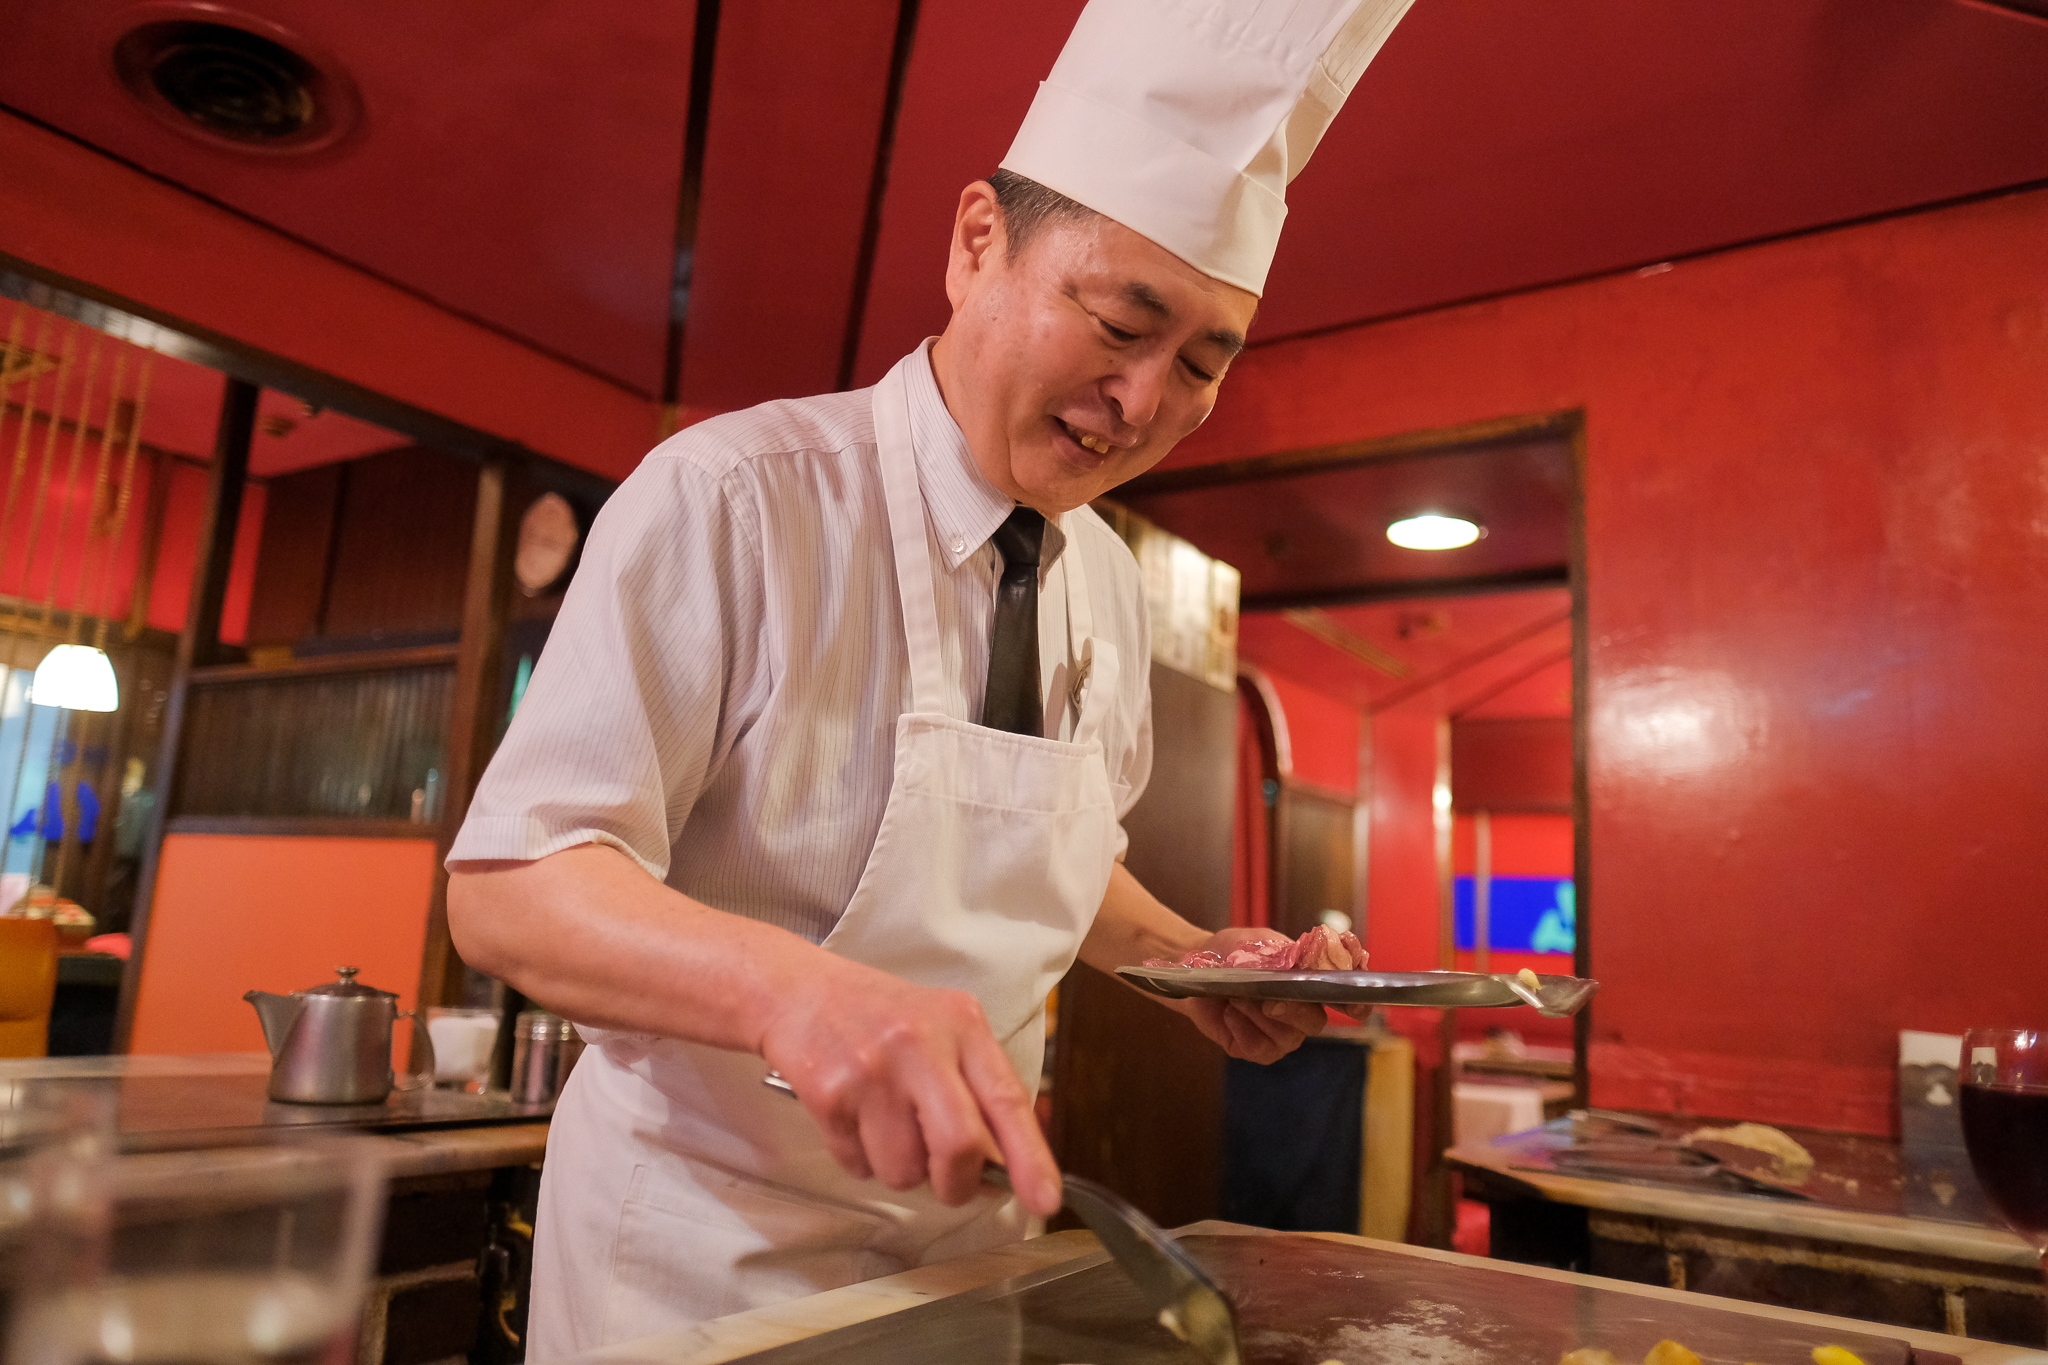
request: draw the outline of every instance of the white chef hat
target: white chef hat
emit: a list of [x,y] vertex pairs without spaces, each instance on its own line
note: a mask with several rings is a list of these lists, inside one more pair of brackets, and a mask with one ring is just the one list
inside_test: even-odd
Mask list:
[[1261,295],[1286,212],[1285,187],[1307,162],[1332,118],[1413,0],[1089,0],[1049,77],[1042,83],[1002,166],[1092,208],[1154,241],[1212,277]]

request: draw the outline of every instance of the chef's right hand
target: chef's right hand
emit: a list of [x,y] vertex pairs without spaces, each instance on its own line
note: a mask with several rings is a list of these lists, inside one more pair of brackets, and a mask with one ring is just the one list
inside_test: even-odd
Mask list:
[[991,1031],[978,1000],[964,992],[923,987],[851,961],[828,957],[816,978],[773,1016],[762,1036],[761,1054],[791,1085],[822,1130],[829,1150],[849,1173],[904,1191],[929,1182],[943,1203],[959,1206],[980,1191],[984,1162],[1002,1160],[1020,1201],[1035,1214],[1048,1217],[1062,1205],[1060,1174],[1037,1124],[1031,1098]]

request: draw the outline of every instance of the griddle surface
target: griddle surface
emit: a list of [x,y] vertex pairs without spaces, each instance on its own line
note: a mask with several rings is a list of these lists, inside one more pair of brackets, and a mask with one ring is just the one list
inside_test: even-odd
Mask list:
[[[1907,1344],[1882,1337],[1836,1334],[1725,1310],[1445,1263],[1350,1244],[1279,1235],[1188,1235],[1179,1240],[1216,1278],[1238,1306],[1246,1365],[1315,1365],[1331,1359],[1363,1365],[1550,1365],[1576,1346],[1607,1347],[1622,1361],[1635,1361],[1663,1337],[1685,1343],[1711,1365],[1809,1365],[1815,1345],[1844,1345],[1869,1365],[1911,1365]],[[754,1365],[831,1362],[835,1365],[1077,1365],[1187,1365],[1197,1357],[1150,1318],[1124,1273],[1101,1258],[1089,1258],[746,1357]]]

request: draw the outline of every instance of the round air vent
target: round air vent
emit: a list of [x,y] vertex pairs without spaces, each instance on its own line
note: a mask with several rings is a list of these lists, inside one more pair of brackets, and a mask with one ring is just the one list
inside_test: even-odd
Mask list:
[[306,46],[264,21],[222,22],[235,17],[207,5],[204,18],[159,18],[130,28],[114,46],[114,65],[124,85],[154,114],[181,131],[218,145],[259,152],[306,152],[332,145],[354,124],[357,106],[352,87],[331,65],[315,58]]

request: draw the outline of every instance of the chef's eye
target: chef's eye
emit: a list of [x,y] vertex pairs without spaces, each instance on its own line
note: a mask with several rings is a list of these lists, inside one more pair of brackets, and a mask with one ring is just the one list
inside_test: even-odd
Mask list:
[[1188,374],[1200,384],[1205,385],[1214,382],[1216,376],[1190,361],[1183,358],[1182,363]]
[[1117,326],[1098,315],[1096,320],[1110,338],[1120,344],[1128,343],[1136,339],[1137,334],[1126,329]]

